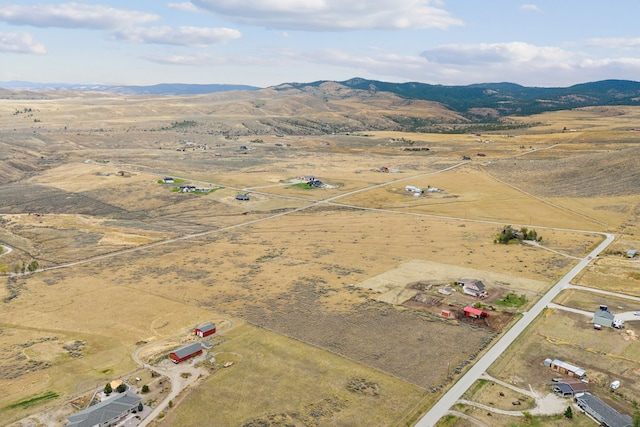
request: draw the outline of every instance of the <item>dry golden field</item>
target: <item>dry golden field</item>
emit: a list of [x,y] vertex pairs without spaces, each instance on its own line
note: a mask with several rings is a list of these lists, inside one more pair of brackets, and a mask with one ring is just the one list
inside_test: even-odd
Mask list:
[[[187,97],[56,96],[49,99],[0,100],[0,243],[13,251],[1,254],[0,321],[0,417],[10,423],[48,407],[67,406],[69,399],[137,369],[131,355],[143,344],[184,336],[186,330],[206,321],[228,318],[234,325],[210,352],[243,355],[236,367],[211,375],[168,412],[161,425],[203,425],[197,408],[204,399],[219,424],[240,425],[270,420],[271,425],[353,425],[356,419],[371,425],[406,425],[431,404],[500,331],[470,322],[441,319],[439,309],[449,305],[459,308],[476,301],[459,293],[434,305],[407,304],[413,282],[441,284],[472,276],[486,281],[494,302],[507,293],[525,294],[530,305],[602,239],[601,231],[621,234],[617,241],[575,284],[635,294],[627,285],[640,281],[635,261],[623,259],[619,253],[638,244],[640,133],[628,130],[637,125],[640,109],[617,107],[550,113],[518,120],[540,123],[522,130],[478,136],[371,131],[318,133],[310,124],[330,123],[332,128],[384,123],[384,116],[420,110],[423,115],[459,120],[440,108],[425,104],[396,104],[394,99],[332,101],[332,108],[309,101],[308,93],[292,100],[274,93]],[[544,357],[576,358],[591,330],[563,312],[542,318],[495,372],[533,381]],[[539,246],[493,243],[504,224],[536,230],[543,240]],[[639,360],[598,355],[596,346],[590,362],[574,361],[605,376]],[[213,191],[199,194],[172,192],[178,184],[157,183],[165,175]],[[350,392],[349,381],[362,378],[380,385],[379,396]],[[313,175],[332,188],[305,188],[297,178]],[[30,275],[10,275],[35,260],[46,270]],[[406,185],[444,190],[415,197],[405,190]],[[566,322],[585,333],[564,335],[553,326]],[[58,394],[54,399],[24,403],[49,391]],[[625,355],[634,350],[616,342],[615,351]],[[235,200],[238,193],[249,193],[249,201]],[[551,339],[568,340],[570,345],[551,344]],[[424,147],[430,150],[406,151],[406,147]]]

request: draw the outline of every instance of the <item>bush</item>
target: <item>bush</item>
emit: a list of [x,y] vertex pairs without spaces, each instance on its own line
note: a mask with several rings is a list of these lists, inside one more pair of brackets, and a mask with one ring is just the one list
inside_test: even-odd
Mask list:
[[146,383],[145,385],[143,385],[141,390],[143,394],[144,393],[148,393],[149,391],[149,387]]

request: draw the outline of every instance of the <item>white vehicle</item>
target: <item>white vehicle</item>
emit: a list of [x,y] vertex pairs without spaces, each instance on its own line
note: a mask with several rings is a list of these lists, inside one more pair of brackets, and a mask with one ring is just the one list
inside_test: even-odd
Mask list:
[[614,319],[612,326],[615,328],[619,329],[623,329],[624,327],[622,320],[618,319]]
[[616,380],[610,384],[610,388],[613,390],[614,390],[618,389],[620,385],[620,381]]

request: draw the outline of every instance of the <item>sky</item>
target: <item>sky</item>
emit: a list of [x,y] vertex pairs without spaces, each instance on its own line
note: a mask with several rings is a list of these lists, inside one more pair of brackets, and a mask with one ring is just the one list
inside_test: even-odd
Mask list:
[[417,82],[448,85],[461,85],[492,82],[512,82],[527,86],[557,87],[608,79],[640,80],[640,0],[541,0],[528,3],[509,0],[201,0],[166,2],[161,0],[29,1],[0,2],[0,81],[24,81],[50,83],[145,85],[164,83],[241,84],[266,87],[288,82],[339,81],[357,77],[392,82]]

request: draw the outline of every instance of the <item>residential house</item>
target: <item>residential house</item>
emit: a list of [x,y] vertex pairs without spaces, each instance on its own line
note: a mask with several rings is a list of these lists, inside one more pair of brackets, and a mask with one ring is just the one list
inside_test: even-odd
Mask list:
[[569,397],[577,395],[575,394],[586,392],[588,389],[588,384],[579,380],[567,379],[554,379],[552,386],[553,391],[564,397]]
[[594,313],[593,322],[594,324],[612,328],[615,316],[604,306],[602,306],[599,310]]
[[141,402],[142,398],[136,394],[130,391],[117,394],[66,418],[70,421],[65,427],[101,427],[110,426],[125,418],[130,413],[136,410]]
[[633,421],[630,415],[621,414],[613,408],[595,396],[594,396],[589,393],[584,393],[576,397],[576,404],[582,409],[602,426],[609,427],[631,427]]
[[462,285],[464,293],[478,298],[484,298],[488,296],[485,285],[482,281],[473,279],[463,279],[459,281],[458,280],[458,284]]
[[174,178],[170,177],[164,177],[162,180],[163,183],[167,184],[171,184],[175,182]]

